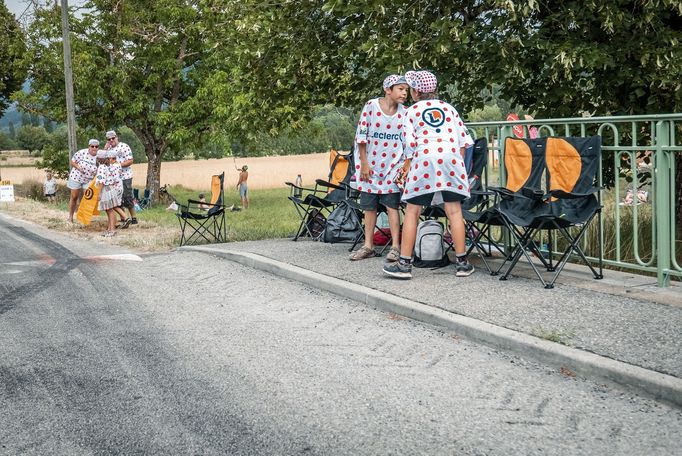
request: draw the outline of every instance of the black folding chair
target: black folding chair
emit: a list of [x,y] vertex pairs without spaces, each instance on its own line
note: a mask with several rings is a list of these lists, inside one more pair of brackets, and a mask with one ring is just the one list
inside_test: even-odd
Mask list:
[[[579,244],[593,219],[601,215],[600,188],[594,185],[601,157],[601,138],[597,136],[584,138],[569,137],[565,138],[546,138],[546,169],[548,173],[548,193],[540,197],[517,196],[514,200],[507,200],[500,203],[499,210],[503,217],[516,228],[510,231],[517,241],[509,266],[499,280],[506,280],[520,258],[524,256],[545,288],[553,288],[555,282],[572,254],[577,254],[591,271],[595,279],[603,279],[603,261],[601,257],[601,244],[599,248],[599,273],[588,261]],[[547,269],[555,274],[549,281],[545,281],[528,252],[532,252],[547,266],[533,238],[541,230],[555,231],[564,238],[566,245],[555,266],[550,265]],[[522,198],[528,201],[521,211],[518,203]],[[578,233],[572,234],[570,228],[576,228]]]
[[[224,194],[223,190],[224,178],[224,173],[212,176],[212,185],[211,183],[212,194],[211,203],[194,200],[189,200],[187,204],[178,204],[178,209],[175,215],[178,219],[180,224],[181,232],[180,246],[187,245],[193,245],[198,243],[227,242],[227,230],[225,212],[225,207],[223,203]],[[202,210],[199,204],[209,206],[209,210]]]
[[[467,225],[467,233],[471,232],[469,253],[474,247],[479,252],[486,268],[491,275],[497,275],[512,257],[516,247],[512,253],[507,254],[492,236],[492,228],[497,227],[520,233],[519,229],[507,220],[500,212],[499,207],[502,201],[508,201],[507,205],[517,205],[519,211],[528,210],[528,206],[534,204],[536,194],[542,196],[541,184],[545,169],[545,139],[524,139],[509,138],[505,141],[504,164],[507,175],[506,187],[496,187],[490,186],[486,189],[477,190],[472,193],[481,197],[480,204],[463,210],[463,216]],[[492,253],[492,246],[504,255],[504,261],[494,272],[485,258]],[[546,267],[551,268],[550,264],[541,256],[541,260]],[[526,195],[526,198],[516,198],[517,195]],[[488,253],[484,248],[487,244]]]

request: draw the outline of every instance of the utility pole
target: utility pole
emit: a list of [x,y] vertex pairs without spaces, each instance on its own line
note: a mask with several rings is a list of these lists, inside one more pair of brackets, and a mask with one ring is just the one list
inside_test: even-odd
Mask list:
[[61,12],[63,41],[64,61],[65,88],[67,115],[67,125],[69,156],[69,164],[71,164],[71,159],[77,147],[76,140],[76,129],[75,112],[73,87],[72,64],[69,30],[68,5],[68,0],[61,0]]

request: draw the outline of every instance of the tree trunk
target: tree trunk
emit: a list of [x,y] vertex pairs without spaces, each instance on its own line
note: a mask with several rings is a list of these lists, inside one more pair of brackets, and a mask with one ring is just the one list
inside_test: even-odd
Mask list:
[[161,168],[161,157],[167,148],[167,144],[163,139],[159,139],[154,136],[152,132],[139,128],[131,127],[144,146],[146,156],[148,161],[147,168],[146,184],[145,188],[149,190],[150,200],[153,204],[159,201],[160,178]]
[[150,193],[150,199],[153,204],[159,201],[160,176],[161,170],[161,152],[155,150],[152,144],[145,144],[145,152],[148,159],[146,182],[146,187]]

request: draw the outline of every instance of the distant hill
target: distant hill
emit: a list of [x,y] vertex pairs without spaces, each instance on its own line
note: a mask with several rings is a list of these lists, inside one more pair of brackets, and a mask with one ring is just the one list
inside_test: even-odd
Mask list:
[[21,127],[21,113],[17,110],[15,105],[11,105],[5,112],[4,115],[0,119],[0,129],[8,130],[8,126],[10,122],[14,123],[15,128]]

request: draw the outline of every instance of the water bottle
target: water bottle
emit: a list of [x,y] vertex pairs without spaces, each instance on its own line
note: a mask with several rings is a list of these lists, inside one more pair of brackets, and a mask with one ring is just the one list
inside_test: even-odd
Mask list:
[[299,198],[302,196],[302,188],[301,190],[302,184],[302,179],[301,174],[298,174],[295,180],[294,194],[293,195],[294,197]]

